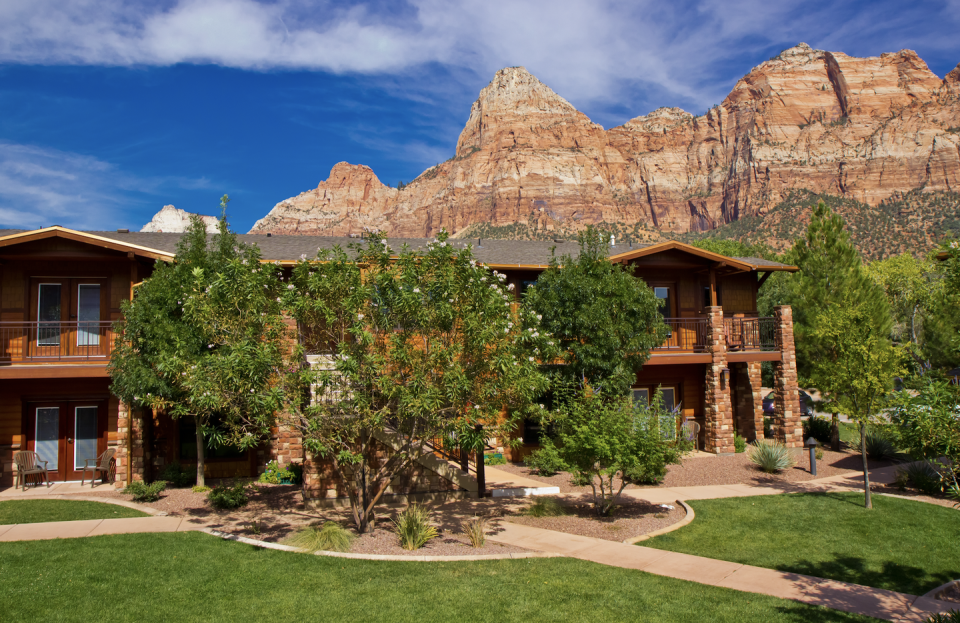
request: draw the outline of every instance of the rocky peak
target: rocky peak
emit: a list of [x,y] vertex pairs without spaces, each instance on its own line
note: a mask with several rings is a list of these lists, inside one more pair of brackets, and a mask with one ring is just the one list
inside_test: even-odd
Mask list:
[[625,123],[623,127],[633,130],[640,130],[650,132],[657,132],[677,125],[693,119],[693,115],[677,107],[661,107],[644,116],[638,116]]
[[[140,232],[156,232],[179,233],[185,232],[188,228],[190,224],[190,219],[194,214],[176,208],[172,205],[166,205],[154,215],[150,222],[143,226]],[[206,227],[208,233],[216,233],[218,225],[218,219],[213,216],[199,215]]]

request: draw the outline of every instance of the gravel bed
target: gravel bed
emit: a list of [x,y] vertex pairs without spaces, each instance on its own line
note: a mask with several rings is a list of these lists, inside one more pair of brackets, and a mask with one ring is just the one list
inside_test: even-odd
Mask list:
[[[835,452],[824,450],[824,458],[818,462],[818,475],[814,476],[808,472],[807,452],[798,453],[798,465],[778,474],[766,474],[750,462],[747,452],[726,456],[702,456],[685,459],[681,465],[668,466],[667,475],[661,486],[669,487],[738,484],[755,485],[772,485],[794,482],[799,482],[840,475],[861,473],[861,458],[858,452],[849,451]],[[578,487],[570,484],[570,474],[562,473],[549,477],[540,476],[522,464],[512,463],[497,466],[498,469],[560,488],[561,493],[590,493],[590,487]],[[888,461],[870,461],[868,466],[872,469],[891,465]],[[644,488],[629,483],[627,489]]]
[[[416,550],[406,550],[400,547],[397,537],[391,530],[380,527],[371,533],[362,535],[355,541],[351,549],[351,553],[388,555],[425,556],[503,555],[514,553],[523,553],[531,551],[524,548],[496,543],[487,540],[482,548],[473,548],[468,539],[463,533],[444,531],[436,538],[427,543],[423,548]],[[497,530],[493,528],[488,531],[488,535]]]
[[668,505],[657,505],[644,502],[637,502],[617,506],[611,517],[598,517],[593,509],[587,504],[563,505],[569,514],[555,517],[534,517],[518,514],[507,516],[506,520],[513,523],[589,537],[619,542],[646,534],[672,525],[680,521],[686,516],[686,512],[682,506],[674,504]]

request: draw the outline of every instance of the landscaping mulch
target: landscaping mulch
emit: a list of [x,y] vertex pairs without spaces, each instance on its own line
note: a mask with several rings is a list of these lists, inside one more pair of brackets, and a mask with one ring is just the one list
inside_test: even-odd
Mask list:
[[[778,474],[766,474],[750,462],[747,452],[726,456],[698,456],[685,459],[682,464],[668,466],[667,475],[661,486],[671,487],[740,484],[759,486],[805,481],[840,475],[861,473],[861,458],[858,452],[850,451],[834,452],[824,449],[824,457],[819,463],[816,477],[809,473],[807,453],[800,455],[796,466]],[[590,493],[590,487],[578,487],[570,484],[570,474],[562,473],[549,477],[540,476],[522,464],[497,465],[497,469],[542,482],[547,485],[560,487],[560,493]],[[868,466],[872,469],[891,465],[889,461],[870,461]],[[626,489],[636,489],[644,487],[628,484]]]
[[512,514],[504,518],[510,522],[555,531],[619,542],[637,537],[672,525],[680,521],[686,516],[686,512],[682,506],[676,504],[666,505],[653,504],[641,501],[618,505],[610,517],[599,517],[589,504],[562,504],[568,514],[563,516],[545,517],[535,517],[519,514]]
[[[500,544],[487,540],[484,546],[480,548],[474,548],[467,537],[461,533],[444,531],[436,538],[427,543],[424,547],[416,550],[406,550],[400,547],[396,535],[388,529],[378,528],[374,532],[362,535],[354,542],[350,553],[386,555],[427,556],[505,555],[505,554],[530,552],[527,549],[511,545]],[[488,535],[494,532],[496,528],[490,528]]]

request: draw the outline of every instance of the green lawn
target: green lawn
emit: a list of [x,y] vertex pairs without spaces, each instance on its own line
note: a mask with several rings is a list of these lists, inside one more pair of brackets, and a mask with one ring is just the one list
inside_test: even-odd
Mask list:
[[678,621],[848,622],[873,620],[784,600],[713,587],[570,559],[537,559],[444,563],[370,561],[332,558],[265,550],[199,533],[168,533],[106,536],[68,540],[0,543],[0,597],[5,621],[205,621],[383,621],[387,622],[524,621],[655,621],[659,623]]
[[89,501],[45,500],[16,500],[0,502],[0,525],[111,518],[144,517],[148,515],[140,511],[113,504]]
[[863,495],[854,493],[796,494],[694,501],[690,503],[697,516],[691,524],[676,531],[642,542],[645,546],[838,580],[920,595],[952,579],[960,578],[960,511],[924,503],[876,495],[872,496],[874,510],[863,508]]

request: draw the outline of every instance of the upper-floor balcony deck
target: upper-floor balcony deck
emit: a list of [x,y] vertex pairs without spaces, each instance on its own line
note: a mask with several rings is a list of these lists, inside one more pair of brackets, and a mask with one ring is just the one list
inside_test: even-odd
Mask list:
[[[725,317],[723,321],[727,355],[727,359],[733,361],[770,360],[778,358],[780,350],[776,332],[776,319],[772,317]],[[662,345],[653,349],[650,364],[667,359],[671,362],[687,361],[692,362],[706,361],[709,356],[709,346],[711,330],[709,317],[700,317],[696,318],[663,318],[669,329],[668,337]]]
[[75,365],[105,367],[113,347],[114,334],[111,321],[42,321],[38,322],[0,322],[0,371],[4,368],[54,364],[58,366]]

